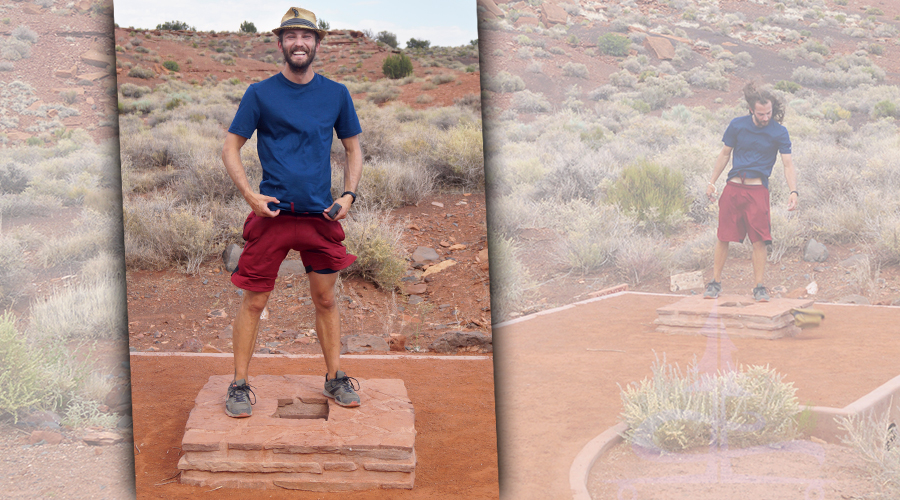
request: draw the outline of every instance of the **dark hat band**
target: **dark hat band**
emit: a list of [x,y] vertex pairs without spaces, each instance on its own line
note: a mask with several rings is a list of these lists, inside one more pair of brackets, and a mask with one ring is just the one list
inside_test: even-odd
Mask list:
[[293,18],[281,23],[283,24],[279,27],[283,29],[291,27],[302,27],[318,31],[317,26],[310,21],[305,19],[299,18]]

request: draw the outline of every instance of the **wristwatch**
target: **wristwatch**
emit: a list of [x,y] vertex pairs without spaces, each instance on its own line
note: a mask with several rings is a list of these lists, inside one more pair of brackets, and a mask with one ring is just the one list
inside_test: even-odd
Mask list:
[[357,197],[356,193],[355,193],[351,191],[346,191],[341,194],[341,197],[343,197],[348,194],[351,195],[352,199],[351,204],[355,203]]

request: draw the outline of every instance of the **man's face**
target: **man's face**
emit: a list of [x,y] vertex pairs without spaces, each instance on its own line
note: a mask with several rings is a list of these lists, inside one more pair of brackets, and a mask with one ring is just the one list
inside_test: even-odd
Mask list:
[[281,40],[278,45],[282,52],[285,61],[293,71],[300,72],[304,72],[314,60],[319,44],[316,33],[310,30],[302,29],[284,30]]
[[751,112],[754,124],[758,127],[763,127],[767,126],[772,116],[772,102],[761,103],[757,102]]

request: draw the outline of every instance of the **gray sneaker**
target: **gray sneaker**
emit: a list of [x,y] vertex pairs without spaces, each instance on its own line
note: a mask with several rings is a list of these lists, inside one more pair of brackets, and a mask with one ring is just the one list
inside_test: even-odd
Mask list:
[[753,297],[755,301],[762,302],[769,302],[770,297],[767,291],[766,287],[761,284],[757,284],[757,285],[753,290]]
[[706,290],[704,294],[704,298],[714,299],[718,297],[721,292],[721,282],[712,281],[707,284]]
[[355,390],[359,390],[359,383],[355,378],[349,377],[342,371],[338,370],[335,378],[328,380],[328,376],[326,373],[326,379],[323,394],[328,397],[334,399],[337,404],[346,407],[356,407],[360,406],[360,399]]
[[[232,382],[228,388],[228,397],[225,406],[225,412],[228,416],[237,418],[250,417],[252,413],[252,406],[256,401],[255,394],[243,378]],[[252,403],[249,397],[253,396]]]

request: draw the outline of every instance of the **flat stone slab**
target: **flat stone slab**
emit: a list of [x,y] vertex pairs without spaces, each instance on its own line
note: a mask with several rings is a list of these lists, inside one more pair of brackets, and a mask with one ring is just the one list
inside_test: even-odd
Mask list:
[[377,488],[413,488],[416,463],[414,411],[402,379],[359,379],[361,406],[354,408],[343,408],[322,394],[325,377],[298,375],[262,375],[249,379],[257,399],[249,418],[230,418],[224,412],[227,388],[232,379],[231,375],[211,376],[198,395],[188,420],[182,443],[183,455],[177,467],[182,470],[181,482],[204,487],[233,487],[263,489],[284,488],[311,491],[347,491]]
[[721,295],[716,299],[706,299],[699,295],[687,297],[675,303],[657,309],[658,317],[655,321],[657,331],[672,334],[747,337],[773,339],[799,334],[800,329],[794,325],[794,318],[789,311],[794,308],[809,308],[815,301],[808,299],[798,299],[776,298],[766,302],[756,302],[750,297],[738,295]]

